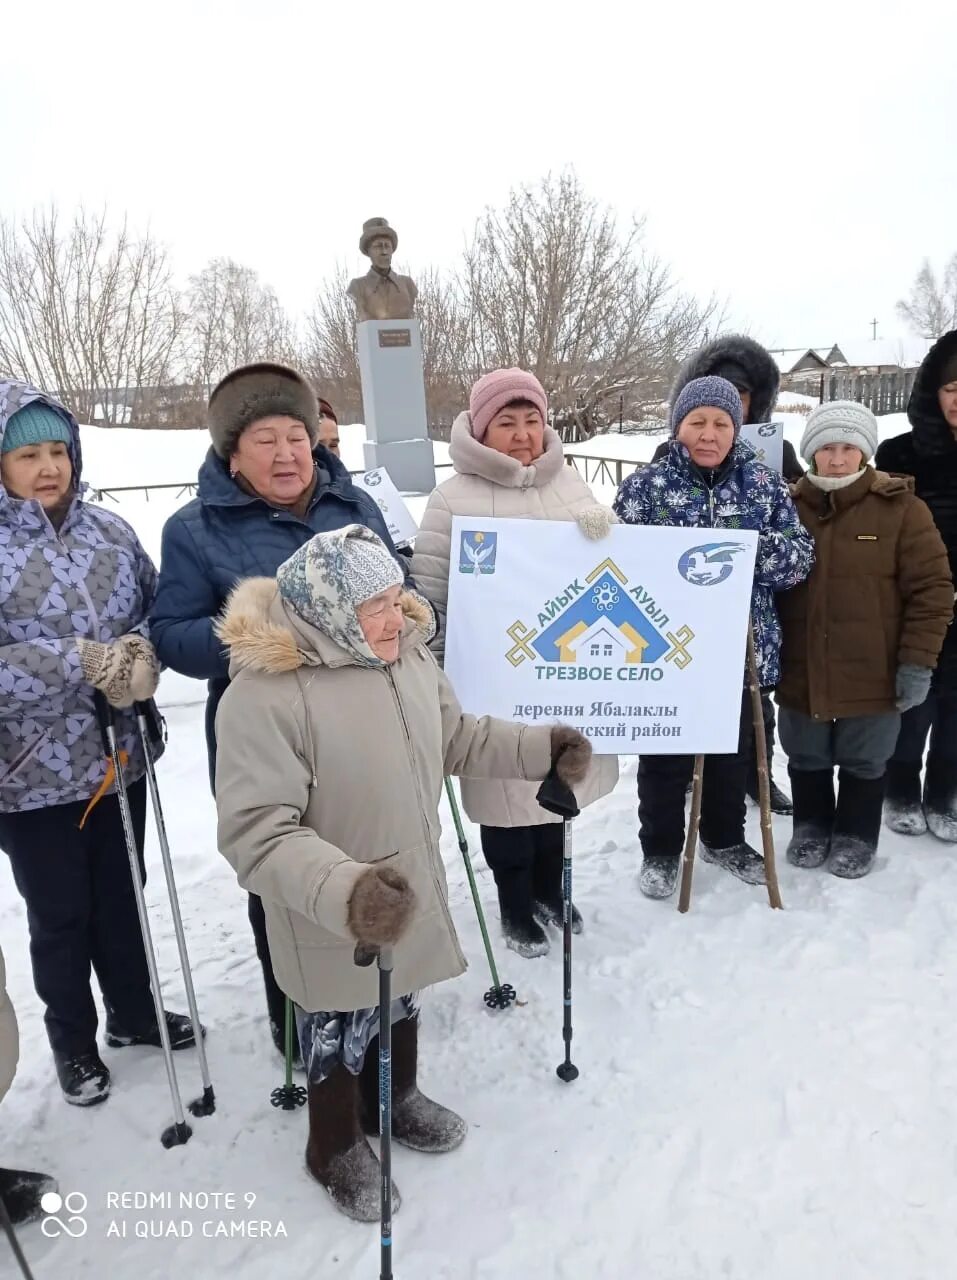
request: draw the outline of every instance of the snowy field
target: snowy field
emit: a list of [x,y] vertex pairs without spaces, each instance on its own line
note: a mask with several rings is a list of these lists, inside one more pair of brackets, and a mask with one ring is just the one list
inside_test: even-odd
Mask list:
[[[690,914],[638,894],[634,759],[623,759],[619,788],[575,825],[576,896],[586,930],[575,942],[574,1057],[582,1076],[566,1087],[554,1075],[562,1055],[560,938],[547,958],[521,961],[500,943],[493,882],[470,829],[474,866],[503,977],[517,986],[522,1005],[493,1015],[481,1003],[489,981],[462,863],[443,802],[444,847],[455,919],[471,966],[465,977],[429,991],[424,999],[421,1084],[469,1120],[471,1135],[459,1152],[434,1158],[396,1150],[394,1174],[404,1196],[394,1231],[396,1275],[413,1280],[948,1280],[957,1252],[957,847],[884,834],[874,873],[858,883],[791,868],[782,861],[790,823],[775,819],[785,911],[771,912],[763,892],[699,863]],[[273,1110],[268,1096],[283,1074],[266,1032],[260,974],[240,888],[215,847],[214,809],[207,790],[200,685],[167,674],[160,689],[171,738],[160,776],[218,1107],[214,1117],[197,1120],[188,1146],[166,1152],[158,1135],[172,1118],[160,1054],[146,1049],[103,1050],[115,1083],[107,1105],[85,1112],[66,1106],[59,1096],[29,970],[25,915],[5,858],[0,860],[0,932],[22,1035],[20,1071],[0,1114],[0,1163],[48,1170],[88,1200],[83,1236],[49,1239],[34,1225],[20,1235],[38,1280],[106,1276],[119,1280],[377,1277],[378,1231],[340,1217],[304,1170],[305,1115]],[[204,436],[84,431],[88,480],[105,485],[191,477],[206,447]],[[185,1010],[157,848],[150,841],[148,891],[167,1005]],[[135,496],[119,505],[156,555],[162,522],[177,503]],[[201,1091],[195,1052],[175,1055],[185,1098]],[[124,1195],[170,1193],[173,1208],[140,1208]],[[202,1193],[234,1196],[233,1207],[198,1207]],[[15,1274],[0,1239],[0,1277]],[[755,812],[749,812],[748,838],[761,846]],[[904,420],[884,420],[881,435],[905,430]],[[802,423],[788,416],[788,437],[798,442]],[[179,1208],[179,1193],[194,1197],[194,1208]]]

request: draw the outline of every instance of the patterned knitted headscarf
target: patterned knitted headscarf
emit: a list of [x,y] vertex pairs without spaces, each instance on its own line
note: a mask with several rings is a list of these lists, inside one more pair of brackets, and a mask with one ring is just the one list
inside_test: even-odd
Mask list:
[[327,636],[364,666],[387,665],[375,655],[365,638],[356,614],[357,606],[393,587],[401,586],[404,580],[402,570],[379,537],[365,526],[354,524],[332,532],[317,534],[280,566],[277,575],[279,594],[305,621]]

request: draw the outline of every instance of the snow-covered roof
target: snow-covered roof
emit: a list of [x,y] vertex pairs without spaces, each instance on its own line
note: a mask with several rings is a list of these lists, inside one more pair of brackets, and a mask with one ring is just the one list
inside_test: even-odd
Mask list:
[[788,373],[809,353],[816,355],[820,360],[826,363],[832,347],[812,348],[794,348],[777,351],[770,351],[772,356],[782,373]]
[[883,365],[899,366],[904,368],[919,365],[932,345],[932,340],[913,337],[905,338],[885,338],[854,340],[838,344],[850,367],[863,367]]

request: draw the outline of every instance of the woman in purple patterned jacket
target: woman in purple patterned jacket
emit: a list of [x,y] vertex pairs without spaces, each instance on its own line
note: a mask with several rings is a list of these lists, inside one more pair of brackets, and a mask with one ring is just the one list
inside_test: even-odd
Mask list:
[[[67,1102],[86,1106],[106,1099],[111,1079],[96,1047],[97,1015],[90,984],[91,965],[97,976],[107,1012],[106,1043],[112,1047],[160,1043],[116,794],[99,795],[106,776],[106,762],[94,709],[94,689],[119,709],[153,697],[159,668],[143,624],[155,590],[156,571],[131,528],[119,516],[82,501],[79,430],[73,417],[54,400],[24,383],[0,381],[0,845],[10,858],[16,886],[27,904],[32,966],[61,1087]],[[121,746],[128,756],[127,778],[142,875],[146,800],[143,756],[132,714],[121,711],[116,723]],[[194,1044],[193,1029],[187,1017],[166,1013],[173,1048]]]

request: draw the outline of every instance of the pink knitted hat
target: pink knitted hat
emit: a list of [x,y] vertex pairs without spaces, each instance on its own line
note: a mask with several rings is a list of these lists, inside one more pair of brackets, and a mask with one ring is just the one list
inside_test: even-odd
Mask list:
[[471,389],[469,407],[472,436],[482,442],[491,421],[499,411],[512,401],[527,400],[540,410],[543,420],[547,422],[547,397],[544,388],[533,374],[517,368],[507,368],[494,370],[480,378]]

